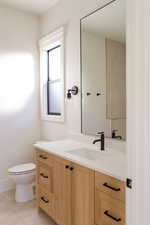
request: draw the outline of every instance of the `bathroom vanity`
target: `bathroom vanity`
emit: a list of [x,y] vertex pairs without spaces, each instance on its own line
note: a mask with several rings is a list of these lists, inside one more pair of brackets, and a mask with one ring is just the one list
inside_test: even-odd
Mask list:
[[44,211],[59,225],[117,225],[125,225],[125,184],[126,160],[124,152],[116,152],[112,149],[104,152],[99,151],[97,145],[96,147],[91,145],[72,140],[62,140],[64,141],[46,142],[40,142],[34,145],[36,149],[37,169],[37,195],[38,207]]
[[[97,134],[101,135],[90,142],[86,141],[65,140],[52,142],[43,142],[35,144],[37,163],[37,191],[38,207],[45,211],[58,225],[125,225],[125,192],[126,170],[126,157],[125,152],[121,149],[125,142],[126,138],[126,53],[125,16],[125,1],[110,1],[108,4],[82,18],[80,22],[81,58],[81,89],[81,132],[84,136],[88,135],[93,136]],[[68,91],[67,97],[71,99]],[[59,103],[55,102],[56,106]]]

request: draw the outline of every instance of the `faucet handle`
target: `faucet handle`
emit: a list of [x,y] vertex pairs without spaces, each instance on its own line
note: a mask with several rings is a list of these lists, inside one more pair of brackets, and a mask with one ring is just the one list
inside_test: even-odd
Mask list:
[[112,138],[116,137],[116,133],[118,130],[117,129],[113,129],[112,132]]
[[97,135],[100,135],[104,134],[104,131],[100,132],[97,132]]

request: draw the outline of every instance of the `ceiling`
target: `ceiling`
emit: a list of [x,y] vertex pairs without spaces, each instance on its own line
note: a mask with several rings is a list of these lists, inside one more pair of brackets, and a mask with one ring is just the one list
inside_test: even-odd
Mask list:
[[122,42],[125,42],[126,32],[126,10],[125,5],[126,7],[126,1],[117,0],[116,2],[110,4],[102,9],[97,11],[89,16],[82,20],[82,25],[84,30],[95,33],[97,33],[97,34],[110,39]]
[[25,11],[26,11],[37,14],[41,14],[45,12],[51,7],[59,1],[60,0],[0,0],[0,4],[4,5],[5,6],[11,7]]

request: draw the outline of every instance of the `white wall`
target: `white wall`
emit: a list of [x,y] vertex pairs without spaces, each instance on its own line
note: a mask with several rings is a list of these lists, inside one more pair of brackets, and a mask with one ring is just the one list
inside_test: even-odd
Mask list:
[[[66,41],[66,46],[65,44],[66,52],[66,70],[65,74],[66,78],[66,90],[74,85],[80,86],[80,19],[96,8],[100,7],[100,6],[109,1],[100,0],[102,1],[92,0],[94,1],[88,0],[78,0],[74,1],[66,0],[61,0],[58,4],[49,10],[41,19],[41,37],[49,33],[59,27],[65,24],[66,34],[65,33]],[[68,132],[71,131],[76,132],[80,132],[81,128],[81,124],[80,101],[80,93],[78,96],[74,96],[71,100],[66,100],[66,118],[65,123],[59,124],[47,122],[45,121],[41,122],[41,130],[42,138],[49,139],[54,139],[61,138],[65,137]]]
[[12,9],[0,7],[0,179],[6,177],[8,168],[17,164],[31,161],[33,157],[33,149],[32,145],[39,137],[39,97],[38,89],[39,85],[38,79],[39,75],[38,60],[37,41],[39,37],[39,26],[37,17]]

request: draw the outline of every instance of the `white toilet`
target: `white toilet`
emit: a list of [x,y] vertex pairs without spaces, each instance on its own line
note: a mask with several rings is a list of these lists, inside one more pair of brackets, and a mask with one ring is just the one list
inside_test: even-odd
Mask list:
[[9,169],[8,170],[9,177],[16,183],[16,191],[15,196],[16,202],[26,202],[34,199],[35,197],[33,189],[33,185],[35,181],[36,167],[37,166],[33,163],[26,163],[28,164],[24,164],[18,165]]

